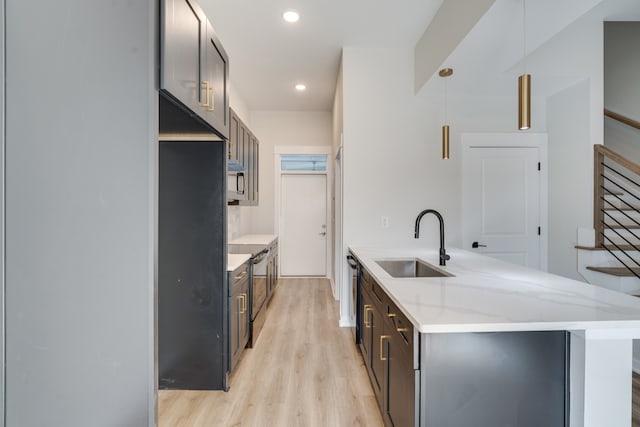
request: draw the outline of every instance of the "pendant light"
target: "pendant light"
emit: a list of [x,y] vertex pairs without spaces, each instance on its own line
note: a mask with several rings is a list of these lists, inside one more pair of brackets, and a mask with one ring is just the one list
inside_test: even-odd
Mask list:
[[518,81],[518,126],[519,130],[526,130],[530,128],[531,123],[531,119],[530,115],[531,111],[531,75],[527,73],[526,60],[526,0],[523,0],[522,10],[523,14],[523,66],[524,70],[523,74],[519,76]]
[[[449,150],[449,144],[450,146],[449,137],[449,126],[447,123],[447,84],[445,79],[445,90],[444,103],[445,117],[444,124],[442,127],[442,159],[450,159]],[[453,68],[445,68],[439,71],[439,76],[445,78],[450,77],[453,73]]]

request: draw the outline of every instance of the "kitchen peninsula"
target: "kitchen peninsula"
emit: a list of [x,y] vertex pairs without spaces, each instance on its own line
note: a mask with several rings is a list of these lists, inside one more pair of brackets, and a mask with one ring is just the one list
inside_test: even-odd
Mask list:
[[[503,425],[618,426],[631,425],[632,338],[640,338],[640,300],[623,294],[461,250],[450,249],[451,260],[443,267],[438,267],[438,249],[404,249],[351,247],[350,251],[361,266],[358,319],[360,344],[375,392],[377,383],[383,397],[378,400],[385,419],[396,425],[398,415],[406,411],[394,410],[395,390],[407,390],[407,386],[393,386],[403,371],[397,360],[410,352],[413,359],[413,371],[407,375],[415,390],[414,425],[427,426]],[[393,277],[379,260],[423,260],[448,277]]]

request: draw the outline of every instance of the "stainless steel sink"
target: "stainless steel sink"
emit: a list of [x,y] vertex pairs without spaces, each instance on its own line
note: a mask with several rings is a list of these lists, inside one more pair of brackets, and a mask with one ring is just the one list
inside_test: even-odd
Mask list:
[[414,258],[415,259],[405,259],[379,260],[375,262],[393,277],[398,278],[427,277],[453,277],[453,275],[436,267]]

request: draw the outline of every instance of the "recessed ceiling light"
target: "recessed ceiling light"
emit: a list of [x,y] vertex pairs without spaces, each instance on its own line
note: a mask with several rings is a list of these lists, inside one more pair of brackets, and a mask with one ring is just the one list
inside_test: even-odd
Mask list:
[[294,10],[287,10],[282,15],[284,20],[290,23],[294,23],[298,21],[299,19],[299,13]]
[[306,85],[302,84],[296,84],[295,86],[296,90],[301,91],[307,90],[306,89]]

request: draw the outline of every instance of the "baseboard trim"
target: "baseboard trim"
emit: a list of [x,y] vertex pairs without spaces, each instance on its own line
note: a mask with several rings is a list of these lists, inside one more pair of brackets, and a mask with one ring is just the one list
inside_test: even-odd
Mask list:
[[353,322],[350,318],[346,317],[348,318],[341,317],[339,322],[339,326],[342,327],[355,327],[355,322]]

